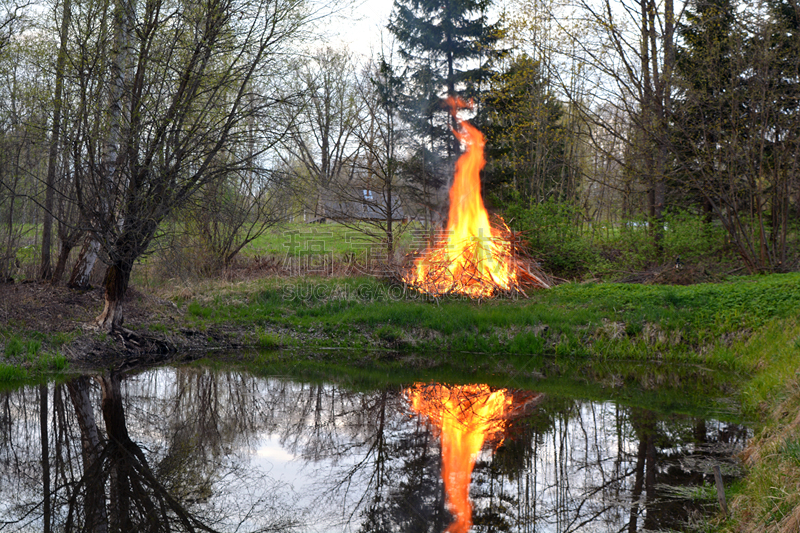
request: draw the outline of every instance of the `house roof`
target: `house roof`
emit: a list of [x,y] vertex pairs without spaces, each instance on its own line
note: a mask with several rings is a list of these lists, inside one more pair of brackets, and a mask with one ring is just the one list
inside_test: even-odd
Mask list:
[[[321,218],[336,219],[385,220],[387,215],[385,200],[381,194],[371,190],[352,187],[342,191],[327,191],[321,196],[317,210],[318,217],[315,221]],[[395,196],[392,200],[392,220],[404,219],[406,215],[399,197]]]

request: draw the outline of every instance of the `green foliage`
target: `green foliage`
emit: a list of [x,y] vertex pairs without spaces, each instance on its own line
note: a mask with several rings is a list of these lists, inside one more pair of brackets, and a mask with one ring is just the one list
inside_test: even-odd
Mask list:
[[36,260],[37,256],[37,252],[36,248],[32,245],[24,246],[17,250],[16,254],[16,258],[17,262],[21,264],[23,263],[28,264],[32,263]]
[[569,174],[566,170],[566,133],[562,119],[563,111],[562,105],[548,89],[548,84],[537,61],[524,54],[515,58],[505,71],[495,77],[490,91],[485,100],[483,115],[479,116],[480,126],[487,138],[486,151],[487,166],[484,172],[484,189],[489,192],[509,190],[527,200],[546,198],[564,199],[573,198],[575,183],[563,182]]
[[715,262],[730,256],[726,244],[726,231],[720,224],[707,222],[702,215],[679,210],[670,210],[664,216],[665,228],[663,243],[664,254],[668,260],[679,256],[685,261],[702,262]]
[[533,256],[540,261],[544,270],[561,277],[579,277],[584,273],[601,269],[605,266],[602,259],[589,239],[585,238],[580,231],[580,214],[577,206],[571,203],[549,199],[537,204],[529,204],[516,195],[505,207],[505,217],[510,223],[512,229],[522,233],[522,237],[530,249]]
[[616,235],[612,235],[603,245],[607,255],[613,258],[613,269],[623,271],[634,271],[643,269],[658,260],[657,248],[648,226],[648,222],[642,219],[623,220]]
[[590,238],[582,229],[580,208],[576,204],[551,199],[538,203],[529,205],[517,195],[512,195],[512,199],[505,204],[504,214],[513,230],[521,232],[533,256],[540,260],[545,271],[560,277],[579,278],[590,273],[596,275],[641,271],[652,266],[674,261],[680,256],[682,263],[719,263],[731,259],[724,228],[720,224],[706,222],[703,216],[680,210],[669,211],[665,214],[663,238],[659,246],[655,241],[648,220],[642,219],[625,220],[611,232],[599,233]]

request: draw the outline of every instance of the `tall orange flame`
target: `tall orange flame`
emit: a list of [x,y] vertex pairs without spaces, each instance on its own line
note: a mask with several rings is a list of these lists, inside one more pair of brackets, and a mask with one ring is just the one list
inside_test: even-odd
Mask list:
[[505,414],[511,405],[513,399],[506,389],[493,390],[487,385],[467,385],[450,387],[438,384],[426,385],[417,384],[405,391],[413,410],[425,416],[441,433],[442,461],[442,474],[449,508],[456,520],[445,530],[449,533],[467,533],[472,524],[472,506],[469,499],[469,488],[472,474],[477,456],[487,439],[505,430]]
[[460,99],[451,97],[447,101],[453,115],[458,120],[459,128],[453,132],[466,147],[466,152],[457,160],[454,181],[449,192],[450,200],[448,223],[444,239],[437,242],[416,261],[415,270],[405,277],[405,281],[431,294],[438,295],[452,292],[477,297],[491,296],[499,290],[509,290],[515,285],[518,275],[512,267],[512,244],[492,227],[481,196],[480,173],[485,164],[483,152],[485,141],[482,133],[468,122],[458,118],[457,111],[472,106]]

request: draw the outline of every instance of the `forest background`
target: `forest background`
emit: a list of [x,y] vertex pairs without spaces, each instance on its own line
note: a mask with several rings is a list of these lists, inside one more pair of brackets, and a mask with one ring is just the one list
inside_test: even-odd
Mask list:
[[482,174],[484,199],[526,242],[526,250],[555,278],[642,280],[660,273],[683,271],[677,282],[705,281],[724,274],[782,272],[797,270],[800,209],[798,162],[800,72],[800,9],[794,0],[739,2],[727,0],[604,1],[516,0],[500,6],[486,0],[396,0],[380,45],[369,58],[336,45],[324,29],[349,6],[293,0],[209,0],[197,3],[168,0],[68,0],[24,3],[2,0],[0,19],[0,275],[4,280],[43,279],[77,288],[103,283],[106,304],[97,324],[111,330],[124,318],[121,303],[133,273],[142,284],[220,275],[246,264],[284,261],[287,254],[310,253],[307,236],[322,232],[328,240],[318,247],[333,262],[347,263],[365,250],[381,266],[402,264],[404,255],[425,244],[447,215],[447,189],[460,148],[451,133],[451,118],[439,102],[449,93],[475,101],[470,118],[487,136],[487,165]]

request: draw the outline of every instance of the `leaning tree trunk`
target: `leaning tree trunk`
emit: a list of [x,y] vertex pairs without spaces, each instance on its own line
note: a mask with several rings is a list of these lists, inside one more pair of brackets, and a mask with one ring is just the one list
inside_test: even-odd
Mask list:
[[59,284],[66,268],[66,264],[69,257],[70,253],[74,246],[74,244],[68,240],[62,239],[61,241],[59,254],[52,277],[52,283],[55,285]]
[[96,323],[99,328],[106,331],[112,331],[120,327],[123,322],[123,302],[128,286],[130,278],[131,270],[129,266],[118,263],[110,264],[107,269],[104,281],[104,291],[105,304],[103,312],[96,319]]

